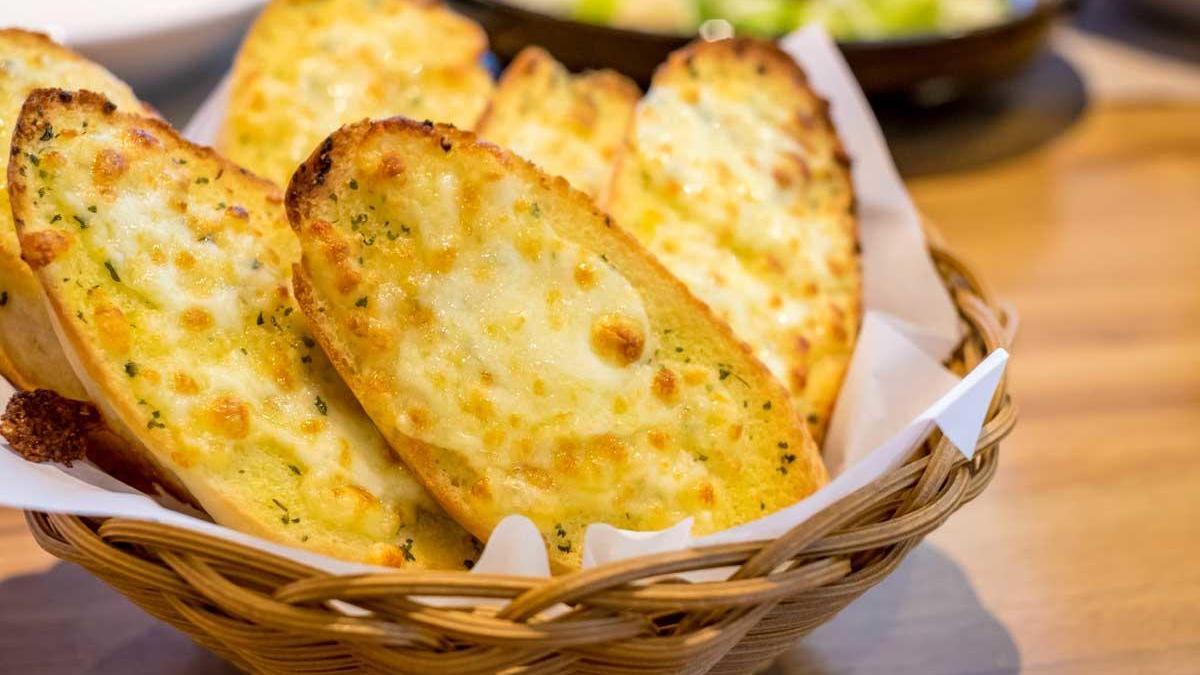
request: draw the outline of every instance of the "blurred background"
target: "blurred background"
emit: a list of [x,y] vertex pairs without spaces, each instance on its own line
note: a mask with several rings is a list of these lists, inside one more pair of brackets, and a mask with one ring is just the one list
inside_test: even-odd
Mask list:
[[[1200,2],[1189,0],[489,0],[452,0],[451,4],[487,28],[498,66],[527,44],[541,44],[572,68],[615,67],[643,83],[668,53],[698,34],[778,36],[810,20],[825,24],[835,36],[881,120],[902,173],[914,176],[969,168],[1029,151],[1069,127],[1084,111],[1090,98],[1133,100],[1200,97]],[[3,10],[5,23],[41,29],[110,67],[177,124],[183,124],[228,68],[238,41],[264,0],[164,0],[150,4],[129,0],[94,3],[62,0],[9,6]]]
[[[937,230],[1020,313],[1022,329],[1009,371],[1022,419],[1001,452],[1000,470],[988,491],[930,536],[890,578],[797,646],[771,673],[1196,673],[1200,662],[1200,499],[1200,135],[1200,0],[577,0],[456,0],[455,5],[488,28],[498,64],[526,43],[541,43],[570,65],[614,65],[643,80],[668,51],[695,34],[778,34],[808,19],[828,23],[868,93],[915,202]],[[75,567],[55,562],[29,540],[19,513],[8,513],[0,522],[5,551],[0,575],[0,671],[32,673],[226,672],[224,665]],[[43,28],[123,75],[174,124],[182,126],[220,80],[261,0],[127,0],[10,2],[0,7],[0,22]]]

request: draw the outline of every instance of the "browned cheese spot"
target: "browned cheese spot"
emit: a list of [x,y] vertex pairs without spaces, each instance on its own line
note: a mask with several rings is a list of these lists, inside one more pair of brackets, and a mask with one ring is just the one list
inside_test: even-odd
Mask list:
[[247,404],[231,395],[226,394],[218,397],[207,405],[205,412],[208,423],[215,432],[229,439],[243,439],[249,434],[250,426],[250,412]]
[[398,153],[386,153],[381,159],[379,166],[379,174],[386,178],[392,178],[402,175],[405,170],[405,164],[403,159]]
[[109,149],[104,149],[97,154],[92,164],[92,176],[97,183],[104,184],[113,182],[127,171],[127,160],[120,152]]
[[574,271],[574,278],[579,287],[584,290],[589,290],[595,287],[597,281],[596,276],[596,270],[594,266],[584,260],[578,264]]
[[200,389],[198,384],[192,377],[185,373],[177,372],[172,375],[171,380],[171,384],[173,391],[182,395],[193,395],[198,393]]
[[24,233],[21,236],[22,257],[29,266],[35,270],[39,269],[52,262],[71,246],[71,240],[66,234],[53,230]]
[[669,437],[667,433],[661,430],[652,430],[647,434],[647,438],[650,444],[657,449],[661,450],[666,448],[669,441]]
[[641,326],[631,318],[617,314],[605,314],[594,322],[591,332],[591,348],[603,360],[613,365],[624,367],[636,362],[642,355],[645,344],[645,337]]
[[678,400],[678,386],[677,379],[674,372],[669,369],[664,367],[656,373],[651,386],[652,392],[660,401],[670,404]]
[[130,347],[129,323],[121,309],[112,303],[100,301],[96,303],[93,313],[93,319],[100,343],[109,351],[117,355],[122,355],[127,353]]
[[198,332],[206,330],[213,325],[213,319],[210,313],[205,309],[198,307],[192,307],[183,311],[181,315],[181,324],[187,329],[194,332]]

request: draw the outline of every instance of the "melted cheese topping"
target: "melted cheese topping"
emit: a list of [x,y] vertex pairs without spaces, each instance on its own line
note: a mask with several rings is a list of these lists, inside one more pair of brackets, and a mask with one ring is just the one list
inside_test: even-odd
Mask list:
[[794,111],[769,87],[756,87],[752,81],[731,84],[729,73],[713,73],[693,62],[696,76],[683,78],[673,71],[661,76],[639,106],[630,156],[625,160],[610,209],[619,222],[630,228],[688,287],[715,310],[791,390],[815,437],[820,438],[852,347],[857,324],[859,282],[848,184],[834,154],[835,139],[798,131]]
[[247,37],[235,65],[230,106],[218,147],[231,159],[283,185],[295,168],[327,134],[345,123],[361,119],[402,115],[415,119],[432,119],[470,128],[482,113],[493,84],[481,61],[487,40],[479,27],[438,4],[404,0],[274,0],[262,14]]
[[532,161],[550,173],[567,178],[571,185],[595,198],[601,196],[609,185],[618,151],[625,139],[639,95],[636,85],[619,74],[610,71],[594,72],[573,76],[547,53],[537,48],[528,48],[518,55],[506,72],[478,129],[480,135]]
[[[37,282],[31,270],[20,258],[20,249],[11,215],[6,173],[0,170],[0,370],[15,386],[26,389],[49,389],[67,398],[84,399],[86,394],[62,353]],[[59,87],[70,89],[80,88],[102,93],[123,109],[138,111],[143,107],[127,86],[102,68],[36,34],[13,29],[0,30],[0,138],[10,139],[22,106],[31,91],[38,88]]]
[[399,565],[460,566],[472,550],[468,535],[449,520],[393,455],[318,348],[290,293],[290,268],[300,255],[275,190],[228,165],[183,146],[164,129],[95,115],[63,114],[48,122],[55,131],[22,152],[29,212],[21,242],[42,270],[42,281],[61,303],[61,321],[82,340],[82,359],[123,422],[173,471],[219,521],[226,515],[274,538],[355,559]]
[[[558,557],[570,559],[586,524],[603,521],[634,529],[661,528],[693,515],[698,531],[713,531],[790,502],[812,486],[815,451],[788,408],[763,398],[770,378],[680,291],[643,257],[633,264],[641,275],[657,274],[654,292],[635,283],[607,257],[630,248],[628,241],[587,233],[589,227],[607,231],[603,219],[569,195],[538,184],[527,166],[513,173],[493,153],[455,137],[407,137],[404,130],[379,129],[351,148],[337,135],[332,144],[350,154],[310,198],[320,215],[298,222],[307,274],[322,304],[305,308],[348,362],[344,374],[374,420],[435,493],[469,529],[486,531],[505,515],[522,512],[541,526]],[[662,312],[679,311],[702,326],[685,329]],[[406,167],[400,175],[387,170],[402,156]]]
[[[10,139],[19,114],[27,96],[33,89],[56,87],[70,89],[85,89],[103,94],[121,108],[136,111],[141,110],[142,106],[129,87],[101,67],[65,50],[40,36],[15,30],[0,30],[0,138]],[[0,171],[0,249],[19,257],[20,249],[12,223],[6,175]]]

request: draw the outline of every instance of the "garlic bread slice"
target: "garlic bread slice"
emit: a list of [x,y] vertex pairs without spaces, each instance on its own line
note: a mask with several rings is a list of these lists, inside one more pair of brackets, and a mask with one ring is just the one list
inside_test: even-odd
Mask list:
[[513,151],[536,164],[548,173],[565,177],[572,186],[595,198],[600,197],[610,184],[617,155],[626,136],[641,91],[632,81],[616,72],[605,70],[573,75],[549,54],[538,47],[528,47],[518,54],[503,74],[488,107],[476,128],[479,136]]
[[324,349],[386,438],[453,517],[482,539],[508,514],[523,514],[538,524],[558,569],[578,566],[584,528],[595,521],[640,531],[667,527],[691,515],[697,532],[712,532],[781,508],[810,493],[825,480],[824,466],[784,390],[724,325],[582,193],[517,156],[451,127],[396,118],[350,125],[335,133],[299,168],[289,187],[286,207],[304,254],[293,279],[296,295]]
[[[22,261],[20,248],[12,222],[5,177],[0,174],[0,372],[15,386],[23,390],[50,389],[68,398],[85,399],[86,393],[66,360],[56,337],[37,282],[27,264]],[[103,68],[40,34],[14,29],[0,29],[0,138],[10,139],[23,103],[32,90],[44,87],[93,90],[104,94],[121,108],[143,113],[145,109],[128,86]]]
[[479,26],[432,0],[272,0],[251,28],[235,60],[227,114],[218,139],[218,150],[237,163],[283,185],[299,163],[330,133],[346,122],[400,114],[472,127],[486,105],[494,83],[480,61],[487,48],[486,36]]
[[442,511],[390,450],[317,346],[291,294],[289,279],[300,249],[287,223],[278,189],[204,148],[188,144],[163,122],[120,113],[104,98],[94,93],[38,89],[25,104],[16,130],[9,176],[13,210],[23,253],[44,288],[65,349],[108,426],[130,439],[130,451],[140,451],[181,482],[215,521],[253,534],[351,560],[415,567],[461,567],[473,554],[472,539]]
[[637,112],[627,151],[622,158],[606,208],[750,345],[758,357],[786,384],[815,438],[822,438],[855,342],[861,310],[861,285],[854,200],[847,159],[827,113],[827,105],[807,86],[805,76],[792,59],[770,43],[750,39],[695,43],[673,54],[657,72]]

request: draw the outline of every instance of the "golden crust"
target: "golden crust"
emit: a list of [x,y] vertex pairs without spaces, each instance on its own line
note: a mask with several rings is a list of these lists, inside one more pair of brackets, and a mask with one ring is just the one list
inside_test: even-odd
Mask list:
[[812,92],[796,62],[770,43],[750,40],[700,41],[674,53],[657,71],[648,94],[639,107],[627,147],[619,161],[607,207],[617,220],[630,230],[743,337],[791,391],[815,438],[822,438],[856,339],[861,310],[861,274],[849,163],[828,114],[828,104]]
[[[0,174],[0,373],[22,390],[51,389],[69,398],[82,399],[85,393],[62,353],[45,308],[40,289],[29,267],[23,262],[12,221],[5,179]],[[0,61],[6,64],[0,71],[0,137],[10,138],[20,109],[30,91],[42,87],[91,89],[103,93],[123,108],[149,112],[126,85],[103,68],[41,34],[15,29],[0,29]]]
[[304,251],[292,278],[298,302],[312,323],[317,340],[390,443],[455,519],[482,539],[505,514],[524,513],[540,526],[557,568],[577,567],[584,526],[596,521],[634,529],[661,529],[691,514],[700,533],[727,527],[795,502],[827,479],[815,446],[792,409],[786,393],[742,343],[650,255],[562,178],[550,177],[514,155],[449,126],[395,119],[349,125],[328,138],[296,172],[287,193],[287,213]]
[[412,0],[273,0],[263,11],[247,35],[234,64],[229,105],[216,147],[236,162],[282,184],[286,182],[294,169],[330,131],[349,121],[400,114],[443,121],[469,127],[474,124],[487,102],[494,83],[480,61],[488,47],[483,29],[437,2]]
[[513,151],[538,165],[548,173],[564,176],[572,186],[596,199],[608,188],[616,158],[631,123],[640,91],[632,81],[616,72],[607,70],[572,75],[548,53],[537,47],[527,47],[518,54],[503,74],[488,106],[476,127],[479,136]]
[[[312,341],[287,284],[299,248],[285,222],[279,189],[205,149],[185,142],[163,122],[120,113],[105,98],[90,92],[39,90],[30,95],[18,123],[9,175],[16,221],[25,255],[39,257],[38,273],[67,354],[109,428],[127,440],[124,450],[133,462],[149,462],[186,489],[217,522],[267,538],[352,560],[422,567],[459,567],[475,554],[470,536],[446,517],[391,453]],[[53,247],[34,243],[53,239]]]

